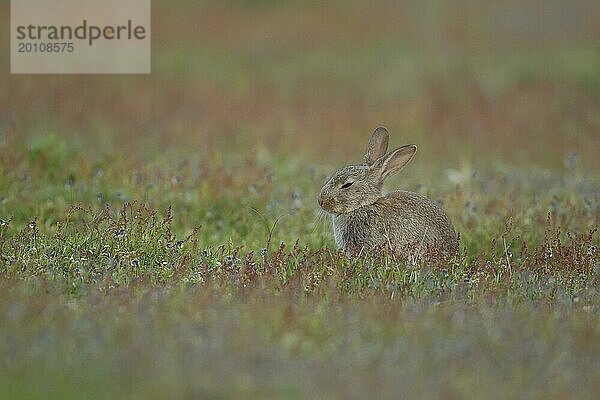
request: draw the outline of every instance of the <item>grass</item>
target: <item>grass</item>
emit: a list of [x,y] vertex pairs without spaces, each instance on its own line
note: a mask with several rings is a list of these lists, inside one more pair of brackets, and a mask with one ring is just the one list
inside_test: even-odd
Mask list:
[[[600,102],[597,6],[577,1],[566,11],[552,5],[539,9],[535,2],[435,4],[383,2],[371,6],[361,2],[253,4],[181,1],[171,6],[153,4],[153,74],[149,76],[16,76],[1,67],[0,128],[0,398],[549,398],[592,398],[600,389],[600,181],[598,156]],[[389,253],[371,252],[359,258],[346,258],[335,249],[329,220],[319,217],[315,197],[329,172],[359,158],[371,130],[380,123],[390,127],[392,147],[411,142],[419,144],[417,158],[386,187],[413,190],[440,202],[461,234],[461,256],[442,266],[416,265]]]

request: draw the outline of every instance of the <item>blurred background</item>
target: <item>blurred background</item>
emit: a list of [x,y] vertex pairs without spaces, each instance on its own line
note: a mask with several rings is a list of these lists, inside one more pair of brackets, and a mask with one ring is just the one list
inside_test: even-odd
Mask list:
[[[358,157],[372,128],[381,124],[391,129],[393,146],[413,141],[421,146],[419,166],[436,162],[435,170],[465,163],[533,163],[545,166],[561,165],[569,155],[579,155],[590,168],[599,167],[600,131],[600,4],[596,1],[383,1],[200,1],[153,1],[152,30],[152,74],[139,76],[33,75],[9,75],[8,50],[0,53],[0,129],[22,135],[52,132],[110,152],[122,147],[132,154],[151,155],[158,150],[178,148],[179,154],[215,152],[228,156],[261,152],[310,160],[332,157],[337,162]],[[4,45],[8,47],[9,1],[4,1],[2,15]]]

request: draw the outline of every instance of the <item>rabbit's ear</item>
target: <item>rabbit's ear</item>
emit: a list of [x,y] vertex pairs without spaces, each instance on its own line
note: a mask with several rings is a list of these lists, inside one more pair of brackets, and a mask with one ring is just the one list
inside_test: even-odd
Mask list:
[[384,179],[390,175],[396,174],[398,172],[407,164],[411,161],[417,150],[417,145],[406,145],[392,151],[377,161],[376,166],[381,172],[382,179]]
[[364,157],[364,162],[370,165],[372,164],[386,153],[388,146],[389,137],[389,133],[385,127],[377,127],[369,140],[367,148]]

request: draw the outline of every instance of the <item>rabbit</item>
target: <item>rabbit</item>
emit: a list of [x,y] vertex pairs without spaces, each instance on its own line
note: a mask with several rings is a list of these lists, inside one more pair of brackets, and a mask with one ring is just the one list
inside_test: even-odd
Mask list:
[[383,182],[388,177],[397,173],[413,159],[418,147],[412,144],[400,147],[388,153],[389,131],[384,127],[377,127],[371,136],[362,163],[341,168],[332,174],[321,190],[318,200],[319,206],[326,212],[332,215],[335,244],[348,255],[358,252],[365,248],[383,247],[392,250],[408,259],[446,259],[457,254],[459,240],[452,223],[442,209],[427,197],[408,191],[395,191],[384,195],[382,191]]

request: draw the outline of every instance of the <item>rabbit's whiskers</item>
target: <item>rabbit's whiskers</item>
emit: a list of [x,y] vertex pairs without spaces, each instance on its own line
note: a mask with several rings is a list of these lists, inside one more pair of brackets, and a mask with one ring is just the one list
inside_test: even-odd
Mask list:
[[310,234],[314,234],[318,227],[321,226],[321,228],[322,228],[326,227],[324,223],[327,216],[327,213],[321,209],[318,213],[313,223],[313,228]]

